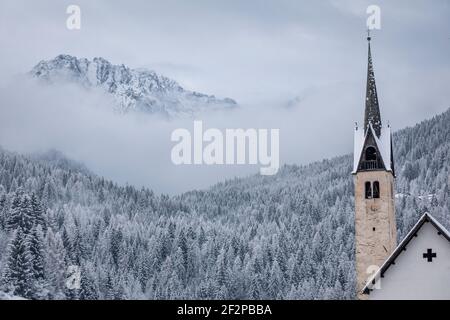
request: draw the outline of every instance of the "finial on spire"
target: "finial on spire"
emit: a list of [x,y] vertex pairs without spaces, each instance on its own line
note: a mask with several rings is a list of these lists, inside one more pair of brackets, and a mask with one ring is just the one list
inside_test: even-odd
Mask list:
[[368,35],[367,39],[370,43],[371,39],[370,30],[368,27],[367,31],[367,35]]

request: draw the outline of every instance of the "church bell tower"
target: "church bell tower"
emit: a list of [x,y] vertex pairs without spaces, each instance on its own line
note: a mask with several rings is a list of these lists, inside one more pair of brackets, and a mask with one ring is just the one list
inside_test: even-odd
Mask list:
[[377,270],[396,247],[397,243],[394,198],[394,183],[395,175],[392,148],[392,139],[390,127],[382,124],[374,73],[371,50],[371,38],[369,33],[368,39],[368,61],[364,124],[361,128],[356,125],[354,147],[354,164],[353,169],[355,192],[355,236],[356,258],[357,290],[358,298],[363,299],[365,295],[361,295],[361,291],[372,274]]

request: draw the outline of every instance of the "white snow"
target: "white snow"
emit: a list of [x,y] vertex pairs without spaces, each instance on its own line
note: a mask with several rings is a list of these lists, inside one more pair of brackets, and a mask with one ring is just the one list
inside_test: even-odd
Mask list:
[[364,128],[362,127],[357,127],[355,128],[354,141],[354,160],[353,169],[352,173],[356,173],[361,155],[365,139]]
[[379,150],[384,163],[385,167],[387,171],[392,171],[391,164],[391,130],[389,126],[381,128],[381,133],[379,139],[376,135],[372,126],[370,124],[370,128],[377,144]]
[[25,300],[27,299],[17,296],[11,295],[7,293],[0,291],[0,300]]

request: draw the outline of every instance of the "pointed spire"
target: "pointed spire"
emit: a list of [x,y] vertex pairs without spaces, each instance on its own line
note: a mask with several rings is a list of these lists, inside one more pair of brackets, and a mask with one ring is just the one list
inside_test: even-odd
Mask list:
[[373,65],[372,61],[370,41],[371,41],[370,30],[368,30],[368,59],[367,82],[366,93],[365,110],[365,114],[364,127],[366,131],[371,123],[374,129],[377,136],[379,137],[381,132],[381,117],[380,113],[375,80]]

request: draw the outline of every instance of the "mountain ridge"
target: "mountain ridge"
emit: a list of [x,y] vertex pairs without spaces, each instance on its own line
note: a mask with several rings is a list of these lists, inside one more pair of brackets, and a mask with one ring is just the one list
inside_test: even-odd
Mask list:
[[98,88],[114,97],[116,103],[115,110],[124,113],[132,111],[138,111],[163,114],[169,117],[192,115],[210,110],[230,109],[238,106],[235,100],[229,98],[219,99],[212,95],[186,90],[174,80],[147,69],[132,69],[124,65],[115,65],[101,57],[96,57],[91,60],[64,54],[60,54],[53,59],[40,61],[28,74],[33,78],[37,78],[47,84],[58,83],[74,83],[86,89]]

